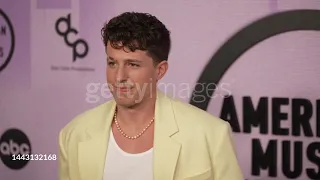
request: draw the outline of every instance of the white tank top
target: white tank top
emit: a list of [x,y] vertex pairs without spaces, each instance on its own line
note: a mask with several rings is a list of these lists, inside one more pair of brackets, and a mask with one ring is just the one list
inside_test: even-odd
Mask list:
[[153,157],[153,148],[145,152],[137,154],[131,154],[124,151],[119,147],[114,138],[112,131],[110,131],[110,138],[106,157],[104,173],[104,180],[153,180],[153,165],[152,161]]

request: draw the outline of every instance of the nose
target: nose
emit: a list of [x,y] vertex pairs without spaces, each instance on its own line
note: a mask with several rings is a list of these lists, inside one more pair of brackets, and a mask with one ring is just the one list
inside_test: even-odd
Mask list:
[[127,78],[127,74],[125,68],[126,67],[120,66],[119,66],[117,70],[117,81],[121,83],[121,82],[125,82]]

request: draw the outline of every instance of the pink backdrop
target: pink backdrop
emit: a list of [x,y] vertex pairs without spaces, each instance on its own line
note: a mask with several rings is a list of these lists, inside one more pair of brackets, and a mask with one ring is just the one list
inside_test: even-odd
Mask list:
[[[35,160],[27,162],[9,161],[15,145],[19,145],[21,152],[31,152],[35,154],[58,155],[57,137],[59,130],[77,114],[106,101],[112,97],[107,93],[101,93],[105,79],[105,56],[100,34],[101,26],[111,17],[125,11],[138,11],[149,12],[155,15],[165,23],[172,33],[173,46],[169,61],[170,67],[159,88],[189,104],[194,86],[210,59],[229,38],[246,26],[264,17],[289,10],[307,9],[312,10],[320,10],[320,0],[244,0],[212,1],[200,0],[196,1],[176,0],[151,1],[144,0],[128,1],[98,0],[94,1],[76,0],[1,0],[0,8],[8,17],[13,27],[13,34],[9,32],[10,27],[2,14],[0,18],[0,27],[7,32],[0,34],[0,46],[4,52],[0,58],[0,67],[6,61],[13,43],[11,37],[15,36],[13,56],[8,64],[0,73],[0,153],[1,157],[0,168],[1,179],[57,180],[57,160]],[[319,62],[320,32],[313,30],[298,30],[275,35],[255,45],[240,56],[224,74],[216,86],[216,90],[207,108],[208,112],[220,117],[226,99],[223,94],[233,98],[236,110],[236,116],[225,118],[233,120],[238,119],[240,131],[234,134],[239,159],[245,178],[252,180],[260,179],[269,180],[300,179],[320,179],[320,146],[317,142],[320,134],[320,103],[316,104],[320,95]],[[248,107],[243,97],[250,97],[255,108],[264,96],[268,99],[264,113],[259,114],[261,119],[267,115],[267,134],[260,134],[259,127],[253,128],[251,133],[244,132],[244,110]],[[66,45],[62,36],[57,34],[55,25],[59,18],[65,18],[70,14],[70,25],[80,33],[68,35],[68,41],[73,42],[81,38],[88,44],[88,53],[82,58],[73,59],[74,48]],[[259,139],[264,151],[268,146],[275,149],[275,153],[268,154],[265,163],[274,159],[276,164],[263,171],[261,164],[265,161],[258,158],[253,158],[253,154],[257,153],[257,149],[253,150],[253,139]],[[299,121],[309,121],[311,129],[306,130],[313,135],[308,137],[303,133],[299,136],[292,136],[293,123],[298,123],[298,115],[292,116],[300,109],[302,114],[311,110],[311,117],[302,117]],[[284,114],[280,124],[281,128],[288,128],[288,135],[276,135],[272,133],[273,124],[281,118],[281,114],[277,119],[275,113],[280,111]],[[292,160],[302,156],[302,162],[292,161],[284,166],[293,168],[297,164],[296,172],[284,173],[282,158],[288,155]],[[293,104],[293,98],[304,99],[311,103],[305,109]],[[276,103],[272,104],[272,98],[284,98],[280,110],[276,110]],[[84,52],[85,46],[79,43],[75,50],[80,54]],[[294,142],[302,142],[302,150],[298,151],[299,147],[293,148]],[[283,148],[282,142],[289,140],[290,150]],[[253,34],[240,42],[245,44],[253,38]],[[67,28],[66,24],[60,24],[59,29],[64,32]],[[269,169],[276,169],[275,177],[271,175]],[[22,133],[10,131],[6,133],[10,129],[19,129]],[[277,140],[277,146],[272,146],[272,140]],[[255,166],[258,171],[253,168],[253,163],[260,163]],[[232,106],[227,107],[229,113]],[[212,69],[212,75],[217,73]],[[230,54],[234,50],[229,49]]]

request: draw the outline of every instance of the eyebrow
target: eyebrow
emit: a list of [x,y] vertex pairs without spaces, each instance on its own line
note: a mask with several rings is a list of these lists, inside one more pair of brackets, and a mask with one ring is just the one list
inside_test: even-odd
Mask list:
[[[124,61],[131,62],[135,62],[140,63],[143,61],[136,59],[124,59]],[[107,60],[117,61],[114,59],[114,58],[109,56],[108,58],[107,56]]]
[[142,61],[141,60],[133,59],[125,59],[125,61],[132,62],[141,63]]

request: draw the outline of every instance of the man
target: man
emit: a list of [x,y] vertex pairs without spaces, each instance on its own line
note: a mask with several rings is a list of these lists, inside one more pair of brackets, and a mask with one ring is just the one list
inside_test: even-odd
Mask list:
[[114,99],[87,111],[77,116],[60,132],[59,139],[60,154],[59,163],[59,174],[60,180],[184,180],[243,180],[242,173],[237,161],[235,150],[233,145],[231,129],[228,123],[211,115],[204,111],[175,99],[168,97],[157,89],[157,82],[166,74],[168,67],[168,56],[171,44],[169,32],[166,28],[156,17],[145,13],[127,12],[111,19],[102,29],[102,36],[106,51],[107,60],[106,72],[108,85]]

